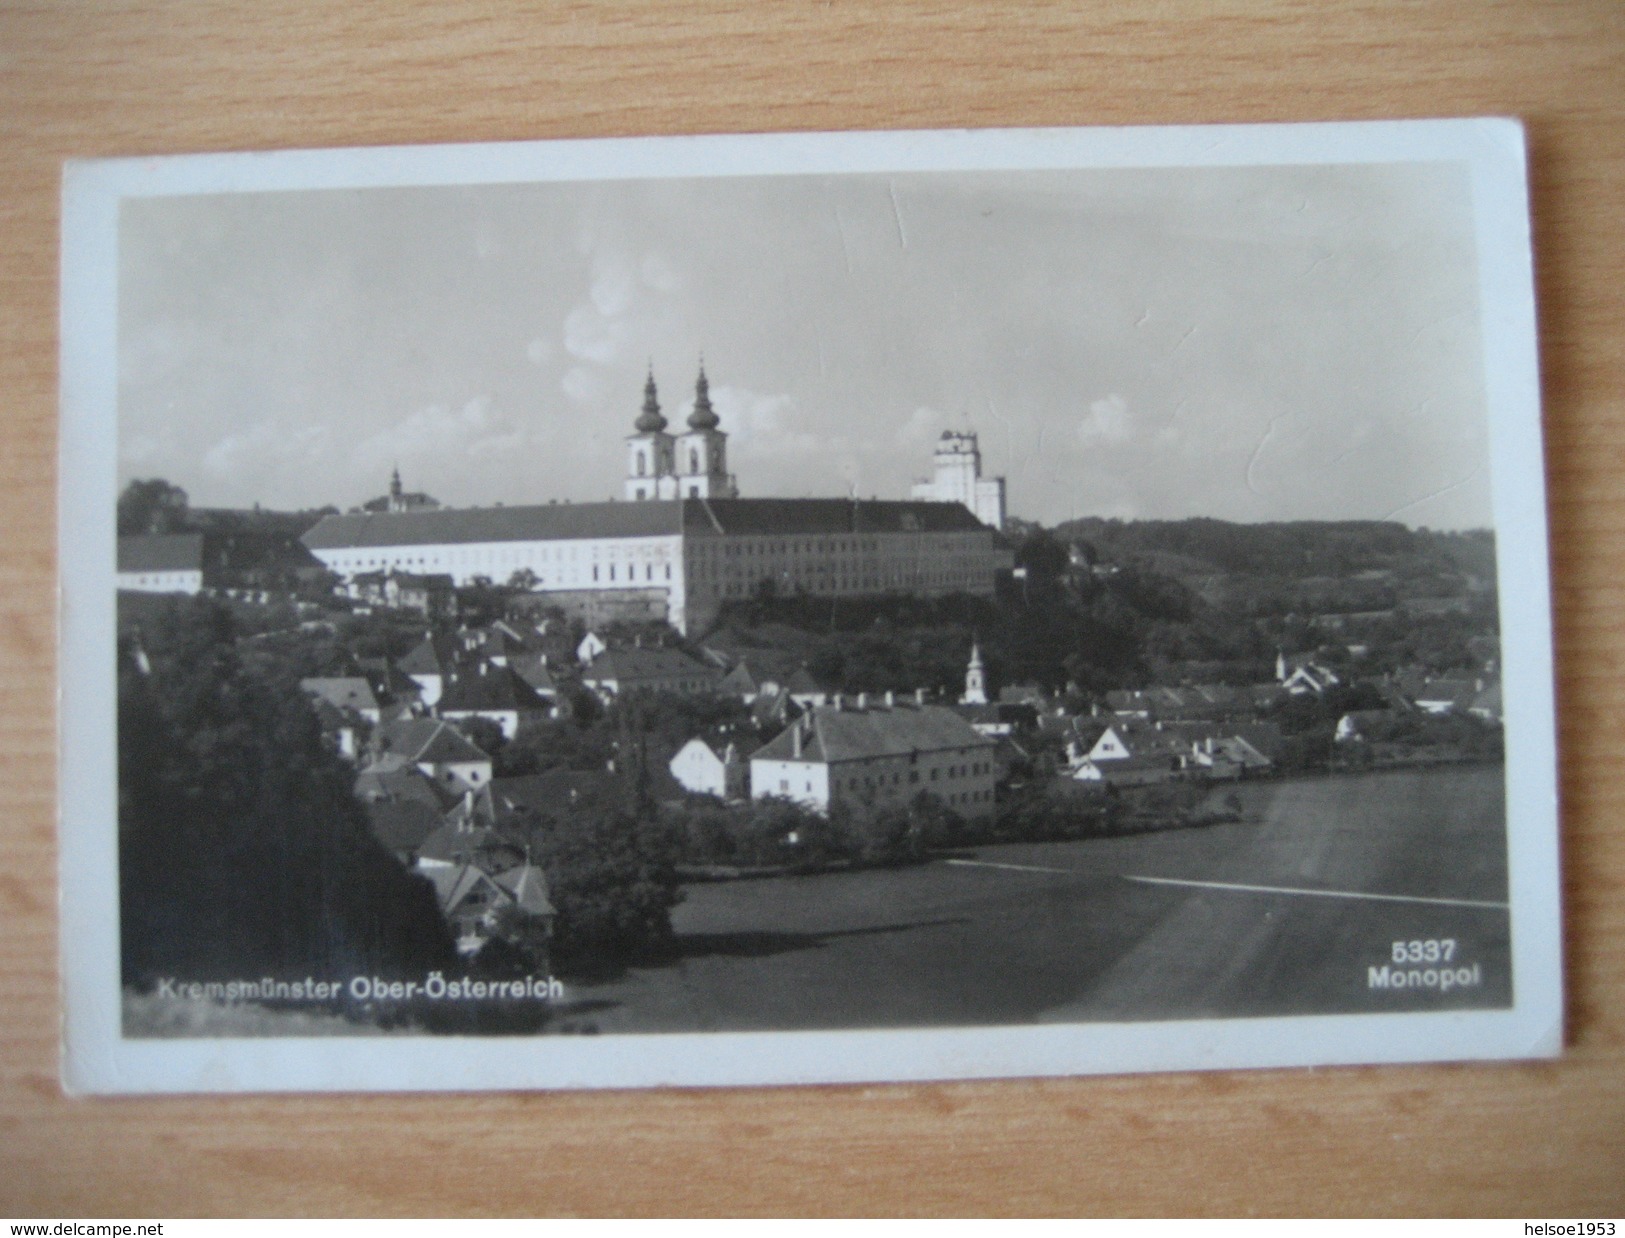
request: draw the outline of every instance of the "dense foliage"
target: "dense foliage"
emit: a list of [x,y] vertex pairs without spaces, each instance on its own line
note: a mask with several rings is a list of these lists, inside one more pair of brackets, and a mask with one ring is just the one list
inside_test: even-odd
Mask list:
[[263,659],[251,666],[238,652],[228,612],[208,600],[170,601],[166,622],[121,643],[119,662],[119,844],[123,969],[126,982],[139,984],[163,975],[190,979],[415,974],[453,962],[452,947],[429,885],[405,872],[373,839],[351,789],[353,772],[323,741],[315,716],[295,680]]
[[555,970],[572,975],[616,969],[628,963],[661,959],[672,944],[671,910],[682,899],[677,869],[681,842],[673,827],[625,785],[577,800],[537,819],[531,836],[539,843],[536,856],[546,872],[556,915],[552,955]]

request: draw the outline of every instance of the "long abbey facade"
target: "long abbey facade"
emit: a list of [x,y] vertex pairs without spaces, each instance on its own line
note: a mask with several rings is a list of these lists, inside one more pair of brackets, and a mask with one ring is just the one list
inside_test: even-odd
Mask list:
[[[711,404],[703,367],[685,433],[669,434],[652,373],[628,445],[627,501],[480,508],[360,511],[325,518],[304,536],[305,544],[328,569],[345,578],[370,571],[449,575],[459,585],[482,577],[502,584],[520,574],[532,590],[568,607],[590,604],[596,611],[664,619],[686,634],[704,630],[724,603],[770,590],[780,595],[855,596],[889,593],[990,595],[999,573],[1012,567],[1011,555],[995,528],[981,520],[959,496],[962,451],[954,451],[953,499],[890,500],[741,498],[727,466],[727,437]],[[1000,480],[997,516],[1004,514]]]

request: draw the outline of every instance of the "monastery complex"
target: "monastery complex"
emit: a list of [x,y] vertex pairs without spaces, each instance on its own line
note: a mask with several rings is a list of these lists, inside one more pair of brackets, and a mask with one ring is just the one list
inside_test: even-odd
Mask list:
[[1005,511],[1003,478],[982,478],[975,434],[945,432],[935,453],[935,479],[915,485],[910,500],[742,498],[727,465],[727,437],[711,404],[703,367],[685,433],[670,434],[651,374],[628,447],[625,501],[454,509],[403,501],[398,476],[391,481],[392,500],[321,520],[302,540],[325,567],[345,578],[371,573],[449,576],[459,586],[481,577],[500,583],[528,575],[529,589],[605,617],[664,619],[685,634],[705,629],[724,602],[763,594],[841,596],[903,592],[926,596],[956,593],[991,595],[998,573],[1012,567],[1012,555],[999,534]]

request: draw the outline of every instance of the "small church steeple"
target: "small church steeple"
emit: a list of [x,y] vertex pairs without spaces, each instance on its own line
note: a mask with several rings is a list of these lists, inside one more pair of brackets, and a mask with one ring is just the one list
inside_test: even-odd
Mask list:
[[696,383],[693,409],[687,419],[688,429],[675,440],[675,453],[677,498],[727,499],[737,497],[737,487],[727,468],[726,449],[727,435],[719,428],[720,420],[711,403],[708,380],[702,356]]
[[984,705],[988,703],[986,691],[985,670],[978,643],[974,638],[966,671],[965,690],[960,703],[971,705]]
[[687,420],[689,427],[694,430],[708,431],[717,429],[719,420],[712,407],[709,395],[709,387],[702,357],[696,384],[696,396],[693,410]]
[[630,500],[668,499],[675,497],[674,466],[674,439],[666,430],[667,422],[661,411],[651,364],[646,381],[642,409],[634,424],[635,433],[628,437],[628,470],[625,486],[625,497]]
[[660,410],[656,385],[651,366],[646,382],[642,411],[635,423],[635,427],[639,433],[656,433],[666,430],[667,423]]

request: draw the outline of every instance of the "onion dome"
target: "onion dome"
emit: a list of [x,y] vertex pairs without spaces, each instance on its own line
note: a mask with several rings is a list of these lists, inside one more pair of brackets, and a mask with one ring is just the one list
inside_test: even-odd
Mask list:
[[702,363],[696,384],[696,395],[693,409],[687,420],[689,427],[695,430],[715,430],[719,424],[719,420],[710,403],[708,382]]
[[652,433],[662,431],[667,427],[667,420],[661,415],[655,383],[651,371],[646,382],[644,403],[641,414],[635,422],[635,428],[641,433]]

